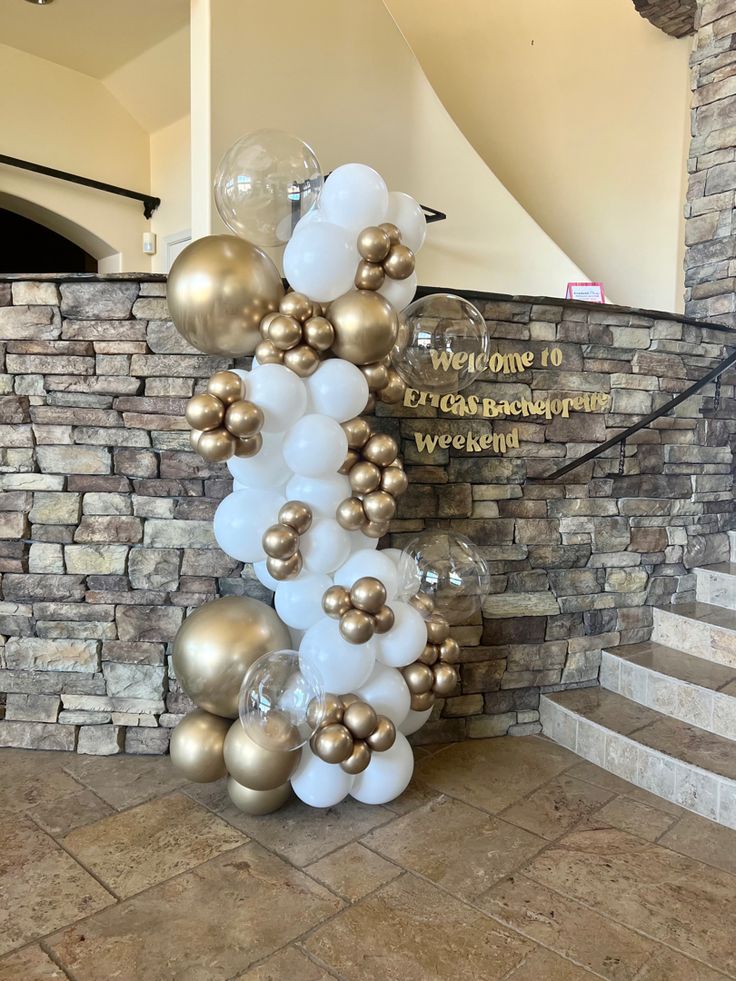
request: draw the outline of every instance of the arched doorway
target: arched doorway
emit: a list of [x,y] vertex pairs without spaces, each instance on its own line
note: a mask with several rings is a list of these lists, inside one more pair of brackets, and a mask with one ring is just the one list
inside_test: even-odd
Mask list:
[[27,217],[4,208],[0,208],[0,274],[51,273],[94,273],[98,271],[98,261],[78,245],[57,232]]

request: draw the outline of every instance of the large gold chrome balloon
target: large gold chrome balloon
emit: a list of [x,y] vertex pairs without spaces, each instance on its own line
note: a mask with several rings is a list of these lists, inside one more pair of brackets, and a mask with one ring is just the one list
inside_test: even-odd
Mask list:
[[398,317],[392,305],[379,293],[366,290],[353,290],[339,297],[329,305],[327,315],[335,330],[335,340],[331,349],[337,356],[358,365],[370,364],[379,361],[391,351],[398,333]]
[[184,717],[175,728],[171,738],[170,747],[171,761],[178,773],[194,782],[206,783],[215,781],[226,775],[224,756],[224,743],[231,721],[197,708]]
[[277,810],[287,802],[291,796],[291,784],[287,781],[272,790],[256,790],[245,787],[237,782],[231,775],[227,781],[227,791],[231,801],[238,809],[249,815],[258,816],[269,814]]
[[301,754],[301,750],[273,750],[262,747],[248,736],[240,721],[236,720],[231,726],[224,742],[224,754],[225,764],[230,775],[242,786],[255,790],[273,790],[288,780],[298,764]]
[[177,329],[188,342],[206,354],[236,356],[251,355],[261,340],[260,323],[266,314],[277,310],[284,291],[280,276],[274,264],[260,249],[243,239],[229,235],[212,235],[195,240],[182,251],[175,261],[169,273],[167,292],[169,311]]
[[232,719],[238,717],[238,696],[243,677],[252,663],[265,653],[281,649],[290,649],[290,635],[273,610],[261,601],[246,597],[230,596],[206,603],[189,616],[180,627],[174,640],[173,665],[177,677],[186,694],[201,708],[216,715]]

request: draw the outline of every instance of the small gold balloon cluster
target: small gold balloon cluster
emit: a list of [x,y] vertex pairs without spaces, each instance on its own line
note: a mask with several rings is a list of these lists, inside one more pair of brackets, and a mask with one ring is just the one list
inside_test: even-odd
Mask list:
[[398,373],[391,365],[390,356],[386,356],[380,361],[360,366],[360,369],[367,381],[370,393],[369,401],[365,411],[373,411],[376,399],[387,404],[396,404],[402,400],[407,386]]
[[191,445],[202,458],[209,462],[222,462],[233,456],[250,457],[258,453],[262,445],[261,429],[264,421],[263,412],[256,404],[247,400],[245,383],[239,375],[231,371],[218,371],[210,377],[205,392],[192,397],[187,404],[184,417],[192,428]]
[[336,516],[338,522],[345,530],[359,530],[368,537],[379,538],[388,532],[389,525],[396,512],[396,499],[408,489],[408,480],[398,457],[398,444],[392,436],[382,433],[373,433],[369,424],[365,419],[359,417],[342,423],[342,427],[348,438],[348,455],[339,472],[348,476],[353,496],[344,500],[338,505]]
[[370,640],[375,633],[382,634],[388,632],[394,624],[394,613],[386,604],[386,589],[381,581],[373,577],[362,577],[356,581],[350,590],[340,585],[335,585],[327,589],[322,600],[323,611],[330,617],[339,620],[340,632],[345,640],[354,644],[363,644]]
[[415,267],[415,256],[411,249],[401,243],[401,232],[395,224],[387,222],[377,226],[370,226],[362,230],[358,236],[357,245],[361,258],[355,275],[355,285],[358,289],[377,290],[383,285],[385,277],[397,280],[407,279],[413,272]]
[[323,761],[339,765],[348,774],[358,774],[365,770],[370,762],[372,752],[382,752],[391,748],[395,741],[396,731],[394,724],[388,717],[377,714],[371,705],[352,693],[339,696],[327,694],[322,701],[309,704],[307,717],[312,725],[319,724],[309,744],[313,752]]
[[[436,697],[445,697],[454,691],[460,678],[455,665],[460,655],[460,646],[450,635],[450,627],[446,619],[435,611],[425,619],[428,642],[419,658],[402,669],[402,674],[411,694],[411,709],[415,711],[423,711],[432,707]],[[421,598],[426,602],[412,605],[421,610],[427,610],[426,596]]]
[[261,322],[260,329],[263,340],[255,348],[255,356],[260,364],[276,363],[285,365],[300,377],[307,377],[316,371],[324,354],[331,348],[335,338],[335,333],[332,324],[324,317],[321,305],[312,301],[304,294],[290,291],[281,301],[278,312],[267,314]]
[[299,548],[300,538],[311,526],[313,515],[309,506],[301,501],[289,501],[279,510],[277,523],[267,528],[262,537],[262,545],[267,557],[266,562],[267,570],[274,579],[281,581],[296,577],[302,571],[303,561]]

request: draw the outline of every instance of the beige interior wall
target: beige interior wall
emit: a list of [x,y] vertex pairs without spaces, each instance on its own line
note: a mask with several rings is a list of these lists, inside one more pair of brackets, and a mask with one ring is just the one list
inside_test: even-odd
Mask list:
[[[241,134],[264,126],[292,131],[313,145],[325,170],[355,160],[371,164],[383,174],[391,188],[411,193],[424,203],[447,212],[449,220],[432,226],[417,266],[422,284],[496,291],[562,295],[566,282],[583,274],[512,197],[462,135],[435,94],[381,0],[314,0],[307,9],[295,0],[274,0],[266,4],[244,4],[239,0],[194,0],[192,18],[193,69],[192,92],[200,95],[212,85],[206,105],[192,106],[193,178],[193,226],[200,235],[208,229],[203,201],[211,201],[207,160],[194,160],[211,132],[210,166]],[[209,59],[202,56],[202,37],[210,30]]]
[[[4,45],[0,45],[0,117],[3,121],[0,145],[6,154],[148,194],[150,183],[149,136],[131,117],[101,83],[91,77]],[[0,194],[8,207],[47,223],[95,254],[103,271],[148,271],[151,262],[142,252],[142,233],[149,228],[140,203],[91,189],[8,167],[0,167]]]
[[682,244],[683,184],[688,136],[688,61],[691,39],[671,39],[638,15],[631,0],[452,0],[385,0],[446,108],[495,174],[559,245],[595,279],[602,280],[612,300],[631,305],[680,310],[683,302]]
[[167,272],[166,237],[175,236],[191,230],[190,132],[190,119],[188,115],[150,134],[151,173],[151,192],[163,199],[151,222],[151,230],[157,235],[158,245],[157,253],[151,258],[151,269],[155,272]]

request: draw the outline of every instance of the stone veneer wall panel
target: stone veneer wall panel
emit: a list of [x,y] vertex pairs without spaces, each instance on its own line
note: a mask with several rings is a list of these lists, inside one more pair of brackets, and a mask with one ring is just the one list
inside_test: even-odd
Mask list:
[[636,10],[653,25],[672,37],[681,38],[694,33],[697,4],[697,0],[633,0]]
[[[216,369],[233,364],[189,349],[168,319],[161,278],[82,278],[0,281],[0,343],[4,347],[0,378],[0,637],[0,689],[5,701],[0,744],[98,753],[166,751],[171,728],[190,707],[169,667],[170,642],[187,611],[221,594],[246,594],[269,600],[270,593],[216,547],[210,527],[214,509],[232,486],[225,466],[207,467],[190,449],[183,412],[186,401]],[[416,739],[431,740],[538,731],[539,691],[596,683],[601,648],[648,638],[652,603],[693,597],[693,565],[727,559],[727,530],[736,527],[733,514],[734,376],[725,377],[717,412],[711,396],[693,399],[640,435],[627,450],[625,475],[617,476],[618,450],[551,485],[537,479],[634,421],[700,377],[732,348],[729,334],[665,315],[560,301],[490,297],[477,299],[499,350],[514,351],[559,344],[566,356],[562,368],[478,383],[478,394],[501,397],[601,388],[612,395],[612,412],[519,425],[523,444],[503,457],[470,455],[451,449],[418,456],[412,433],[479,432],[489,426],[433,410],[382,406],[376,425],[400,438],[411,483],[391,530],[394,545],[427,526],[448,525],[474,538],[492,564],[492,589],[476,622],[460,629],[463,650],[461,689],[436,706],[435,717]]]

